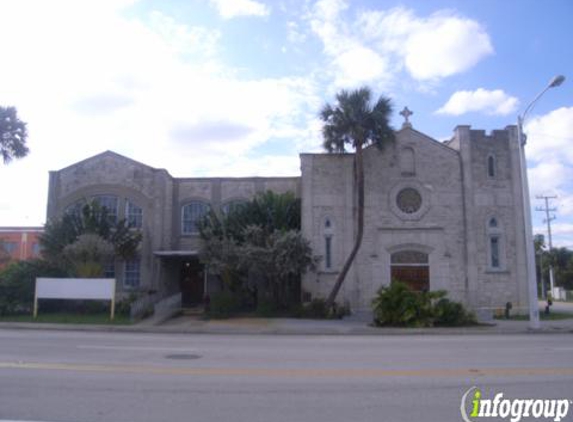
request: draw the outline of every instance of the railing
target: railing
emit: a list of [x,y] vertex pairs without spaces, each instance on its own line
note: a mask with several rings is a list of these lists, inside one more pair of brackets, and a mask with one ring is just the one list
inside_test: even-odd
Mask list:
[[161,298],[160,294],[159,293],[144,296],[134,301],[130,306],[130,318],[132,321],[140,319],[148,314],[152,314],[154,310],[155,303],[159,302]]

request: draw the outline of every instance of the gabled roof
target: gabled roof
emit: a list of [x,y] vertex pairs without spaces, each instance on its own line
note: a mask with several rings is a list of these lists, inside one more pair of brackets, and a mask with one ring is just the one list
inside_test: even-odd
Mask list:
[[[414,134],[416,138],[421,139],[428,142],[429,144],[448,151],[456,155],[458,154],[458,151],[439,141],[434,139],[427,135],[414,129],[410,126],[400,128],[402,129],[395,131],[396,138],[405,133],[410,132]],[[365,151],[374,148],[378,148],[373,144],[364,148]],[[353,152],[350,153],[353,154]]]
[[431,144],[449,151],[457,155],[458,151],[455,149],[450,147],[446,144],[435,139],[422,132],[418,131],[410,126],[406,126],[401,128],[400,130],[396,131],[396,135],[397,134],[409,131],[412,132],[419,137],[431,142]]
[[152,167],[130,158],[109,150],[103,152],[96,155],[80,161],[59,170],[60,171],[65,171],[73,168],[90,162],[99,160],[103,158],[110,157],[118,159],[129,162],[138,166],[143,167],[152,171],[159,171],[164,172],[171,177],[168,172],[164,169],[159,169]]

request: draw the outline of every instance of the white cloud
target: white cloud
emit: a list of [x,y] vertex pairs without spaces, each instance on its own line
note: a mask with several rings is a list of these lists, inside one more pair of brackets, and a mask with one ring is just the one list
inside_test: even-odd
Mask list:
[[[12,66],[0,66],[0,94],[3,104],[16,106],[22,119],[28,122],[30,155],[7,166],[0,166],[0,180],[19,181],[5,185],[0,200],[0,225],[39,224],[44,222],[49,170],[56,170],[108,149],[180,176],[255,174],[259,171],[296,174],[298,167],[297,146],[309,143],[309,132],[316,116],[308,111],[320,108],[317,88],[311,80],[301,77],[246,79],[238,77],[219,57],[218,32],[182,24],[170,17],[155,12],[144,19],[123,16],[119,4],[63,2],[38,3],[38,10],[30,14],[30,4],[23,2],[0,3],[0,39],[13,39],[19,42],[4,45],[4,52],[10,59]],[[288,137],[288,146],[292,145],[292,157],[271,155],[261,158],[261,165],[255,165],[250,152],[270,139]]]
[[222,18],[227,19],[244,16],[268,16],[270,13],[270,8],[264,4],[260,2],[252,0],[210,0],[211,4],[213,4]]
[[[352,81],[356,84],[375,81],[384,84],[391,82],[401,70],[406,70],[415,81],[430,82],[468,70],[485,57],[493,53],[493,48],[488,34],[478,22],[443,10],[428,17],[419,17],[411,10],[399,7],[385,11],[361,11],[353,22],[342,17],[342,12],[349,8],[345,0],[319,0],[308,17],[313,31],[322,41],[326,55],[330,57],[336,85],[344,85]],[[360,57],[356,65],[349,66],[355,50]]]
[[556,242],[573,248],[573,234],[571,230],[573,223],[571,219],[573,215],[573,181],[571,177],[573,173],[573,150],[571,146],[573,142],[573,107],[564,107],[552,111],[544,115],[532,118],[525,126],[524,131],[527,136],[526,152],[530,167],[529,172],[529,179],[532,202],[536,205],[542,205],[536,198],[537,195],[554,195],[558,197],[551,202],[557,209],[556,214],[557,220],[553,225]]
[[337,82],[340,85],[346,86],[371,82],[381,78],[387,73],[388,66],[384,58],[371,49],[363,46],[358,45],[357,47],[347,49],[339,54],[334,58],[334,62],[340,71]]
[[555,159],[541,162],[528,169],[529,173],[529,180],[531,195],[534,199],[536,195],[548,194],[552,195],[563,190],[566,184],[569,180],[569,176],[571,173],[571,169],[563,163]]
[[530,160],[539,161],[543,161],[555,159],[573,166],[573,107],[562,107],[551,112],[543,116],[534,117],[526,123],[524,130],[527,136],[527,153]]
[[453,94],[444,106],[443,106],[435,113],[453,115],[457,116],[471,112],[481,112],[490,115],[507,115],[515,112],[519,103],[517,98],[509,95],[502,90],[494,90],[492,91],[481,88],[474,91],[459,91]]
[[494,52],[488,35],[477,22],[467,19],[438,14],[426,19],[420,19],[417,23],[419,27],[407,36],[405,47],[403,54],[406,67],[414,79],[421,80],[428,80],[445,77],[466,71],[475,65],[483,58]]

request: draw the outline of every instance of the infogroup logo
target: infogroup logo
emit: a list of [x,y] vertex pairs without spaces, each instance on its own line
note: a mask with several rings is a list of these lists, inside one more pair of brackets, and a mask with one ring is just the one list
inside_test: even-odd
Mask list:
[[462,396],[460,410],[462,418],[465,422],[474,422],[486,418],[495,418],[508,419],[512,422],[519,422],[524,418],[543,419],[558,422],[562,420],[566,417],[573,402],[568,399],[510,399],[504,398],[504,393],[500,392],[494,395],[493,399],[487,399],[483,397],[481,390],[474,386],[466,391]]

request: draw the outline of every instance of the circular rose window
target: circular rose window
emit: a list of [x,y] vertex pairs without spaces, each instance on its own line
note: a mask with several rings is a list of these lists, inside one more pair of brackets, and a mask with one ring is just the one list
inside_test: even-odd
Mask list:
[[408,214],[413,214],[420,210],[422,203],[422,198],[420,194],[416,189],[412,188],[405,188],[400,191],[397,196],[396,201],[398,207],[403,213]]

